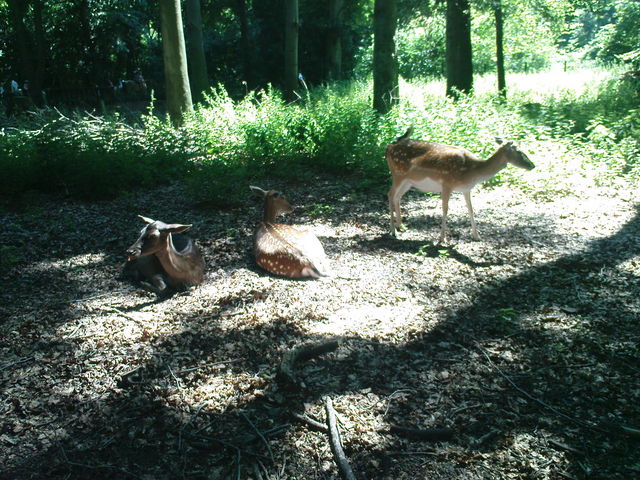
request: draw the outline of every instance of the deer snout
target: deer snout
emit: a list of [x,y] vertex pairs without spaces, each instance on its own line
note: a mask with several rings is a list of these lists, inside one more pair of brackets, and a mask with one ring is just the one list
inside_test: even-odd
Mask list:
[[130,261],[140,257],[141,253],[141,249],[139,247],[133,246],[128,248],[126,252],[127,254],[127,259]]

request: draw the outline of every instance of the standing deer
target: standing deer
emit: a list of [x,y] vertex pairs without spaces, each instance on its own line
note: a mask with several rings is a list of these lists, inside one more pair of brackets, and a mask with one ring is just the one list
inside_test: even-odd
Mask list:
[[142,221],[146,223],[137,241],[127,249],[128,258],[124,268],[123,275],[141,283],[144,287],[160,296],[165,296],[173,290],[184,290],[191,286],[199,285],[203,281],[205,265],[199,249],[191,238],[179,234],[192,226],[190,225],[168,224],[145,217],[139,216]]
[[464,148],[408,139],[412,132],[412,126],[405,133],[386,148],[386,158],[392,178],[392,185],[388,194],[391,221],[390,228],[391,235],[396,236],[396,228],[401,227],[400,199],[412,187],[424,192],[441,193],[443,215],[439,243],[445,242],[447,234],[447,216],[449,199],[452,192],[457,191],[463,193],[470,217],[473,239],[479,240],[471,202],[471,190],[475,185],[492,177],[509,163],[528,171],[535,167],[528,157],[511,142],[504,143],[499,139],[495,139],[500,146],[494,154],[484,162]]
[[282,193],[274,190],[266,191],[258,187],[250,186],[251,190],[258,195],[264,197],[264,208],[263,219],[257,226],[254,239],[254,252],[257,264],[264,269],[274,274],[291,278],[318,278],[329,273],[328,263],[323,247],[315,235],[308,231],[295,228],[289,225],[274,223],[278,214],[291,212],[293,209]]

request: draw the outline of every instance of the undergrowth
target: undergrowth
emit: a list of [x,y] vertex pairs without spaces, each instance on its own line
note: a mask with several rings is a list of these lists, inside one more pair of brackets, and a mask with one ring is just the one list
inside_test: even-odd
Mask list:
[[[15,196],[31,190],[62,192],[84,199],[109,198],[127,190],[174,181],[185,181],[194,199],[221,204],[235,203],[246,196],[246,185],[269,175],[303,180],[319,172],[357,176],[363,188],[382,186],[389,180],[383,148],[410,125],[414,125],[414,137],[463,146],[485,159],[494,150],[493,138],[499,136],[518,141],[538,167],[532,175],[509,167],[489,182],[489,186],[507,182],[537,196],[572,192],[576,176],[599,183],[638,178],[640,171],[640,111],[638,107],[638,84],[612,73],[586,88],[571,88],[571,82],[555,90],[528,89],[514,79],[506,101],[482,89],[455,102],[443,96],[441,85],[426,82],[402,85],[403,99],[388,115],[379,116],[370,108],[370,83],[358,82],[321,87],[309,91],[301,101],[288,106],[276,90],[257,91],[236,102],[221,88],[214,89],[182,129],[174,130],[168,121],[149,112],[135,126],[116,116],[100,117],[78,113],[66,115],[44,110],[0,131],[0,191]],[[584,72],[573,72],[575,78],[584,77]]]

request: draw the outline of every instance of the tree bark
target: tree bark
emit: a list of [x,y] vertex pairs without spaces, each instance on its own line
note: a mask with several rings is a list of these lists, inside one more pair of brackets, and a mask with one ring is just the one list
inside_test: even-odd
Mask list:
[[383,114],[388,112],[398,101],[399,92],[398,79],[398,70],[394,39],[397,23],[397,0],[376,0],[374,10],[374,41],[373,64],[373,106],[376,111]]
[[14,79],[20,84],[31,77],[33,70],[32,42],[31,36],[24,22],[28,5],[28,1],[22,0],[7,0],[10,22],[14,34],[15,48],[18,58],[18,73],[21,77]]
[[337,80],[341,78],[342,74],[342,15],[344,4],[344,0],[329,0],[329,16],[327,38],[327,75],[330,80]]
[[298,42],[299,20],[298,0],[285,0],[285,34],[284,57],[284,95],[286,100],[290,102],[298,98],[296,91],[298,84]]
[[460,93],[468,93],[472,90],[473,82],[472,50],[471,43],[471,21],[469,0],[447,0],[446,25],[446,38],[447,96],[457,98]]
[[203,41],[203,30],[200,0],[186,0],[185,7],[185,34],[189,76],[193,102],[197,103],[203,101],[203,94],[209,87],[206,61],[205,57]]
[[44,24],[43,19],[43,10],[44,6],[42,0],[35,0],[34,5],[34,67],[30,82],[31,93],[32,97],[37,104],[41,104],[43,100],[41,96],[45,80],[45,70],[47,57],[47,53]]
[[178,127],[184,124],[185,116],[193,110],[187,66],[186,52],[180,6],[180,0],[159,0],[160,9],[164,67],[167,108],[171,119],[174,126]]
[[236,0],[235,4],[234,4],[239,22],[240,30],[240,45],[241,49],[240,53],[243,72],[243,76],[248,88],[253,88],[253,66],[252,62],[253,56],[249,36],[249,18],[247,8],[246,0]]
[[496,54],[497,70],[498,92],[501,97],[506,97],[506,82],[504,60],[503,22],[503,16],[501,0],[494,0],[494,13],[496,28]]

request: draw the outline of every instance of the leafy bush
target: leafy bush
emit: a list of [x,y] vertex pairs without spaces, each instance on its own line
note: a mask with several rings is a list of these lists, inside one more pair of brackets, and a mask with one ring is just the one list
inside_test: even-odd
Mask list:
[[[167,119],[148,114],[134,127],[116,118],[98,118],[86,115],[41,117],[39,125],[0,130],[0,189],[11,195],[29,190],[58,191],[89,199],[110,197],[127,190],[172,181],[186,181],[195,199],[220,204],[237,202],[246,197],[246,185],[267,176],[301,179],[320,171],[343,175],[357,175],[363,188],[384,188],[389,176],[384,158],[384,147],[412,124],[415,138],[464,146],[483,159],[495,151],[494,136],[500,136],[534,146],[544,153],[543,167],[524,177],[515,169],[505,169],[489,183],[511,182],[536,195],[551,191],[571,190],[562,179],[578,173],[607,181],[620,176],[639,176],[640,113],[634,103],[634,85],[614,77],[606,82],[587,82],[584,88],[562,84],[557,73],[554,78],[562,88],[545,91],[510,85],[507,101],[478,87],[475,94],[454,101],[443,96],[444,86],[441,82],[401,84],[402,103],[382,117],[370,107],[371,82],[354,82],[316,88],[291,106],[273,89],[253,93],[239,101],[232,100],[222,87],[212,91],[183,128],[175,130]],[[520,84],[540,85],[540,77],[520,76]],[[579,78],[592,78],[580,71]]]

